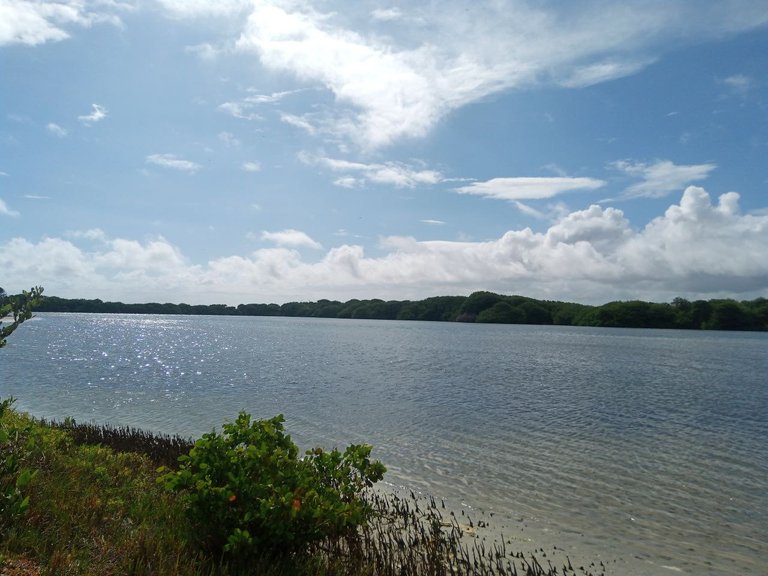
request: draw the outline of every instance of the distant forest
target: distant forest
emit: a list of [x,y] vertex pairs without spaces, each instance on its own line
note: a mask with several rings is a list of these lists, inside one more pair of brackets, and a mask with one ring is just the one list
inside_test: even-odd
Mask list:
[[691,301],[677,297],[670,303],[656,303],[640,301],[617,301],[597,306],[555,301],[547,301],[514,295],[510,296],[481,291],[467,296],[439,296],[416,301],[351,300],[344,302],[323,299],[315,302],[290,302],[283,304],[241,304],[235,307],[221,304],[199,305],[160,303],[129,304],[99,300],[67,299],[51,296],[44,297],[37,310],[43,312],[119,313],[302,317],[405,320],[488,323],[613,327],[767,331],[768,327],[768,299],[760,298],[750,301],[720,299]]

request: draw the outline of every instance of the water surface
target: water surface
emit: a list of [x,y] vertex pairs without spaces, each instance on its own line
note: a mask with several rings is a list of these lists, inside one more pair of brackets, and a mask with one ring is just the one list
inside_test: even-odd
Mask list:
[[260,418],[285,413],[288,431],[303,448],[370,442],[389,469],[387,481],[446,499],[450,505],[484,515],[520,547],[558,544],[571,554],[615,563],[617,574],[765,574],[768,554],[768,343],[767,334],[284,318],[42,314],[18,330],[0,356],[0,396],[16,395],[18,407],[38,416],[124,424],[196,437],[245,410]]

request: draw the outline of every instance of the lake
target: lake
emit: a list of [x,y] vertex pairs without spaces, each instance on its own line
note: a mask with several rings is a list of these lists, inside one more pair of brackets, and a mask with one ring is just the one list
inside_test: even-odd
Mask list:
[[0,396],[16,396],[18,408],[40,417],[130,425],[167,433],[198,437],[244,410],[259,418],[284,413],[287,430],[301,447],[373,443],[375,456],[388,466],[388,484],[441,498],[455,509],[483,517],[520,549],[559,546],[573,558],[600,559],[616,574],[765,574],[768,563],[768,334],[413,322],[250,317],[40,314],[17,330],[0,356]]

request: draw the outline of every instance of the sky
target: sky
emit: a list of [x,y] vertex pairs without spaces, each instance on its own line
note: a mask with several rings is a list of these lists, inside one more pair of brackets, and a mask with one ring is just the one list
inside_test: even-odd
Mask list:
[[41,284],[48,295],[129,302],[244,303],[378,298],[404,300],[485,290],[544,299],[598,304],[613,301],[768,297],[768,2],[752,0],[490,1],[180,0],[0,0],[0,286],[10,293]]

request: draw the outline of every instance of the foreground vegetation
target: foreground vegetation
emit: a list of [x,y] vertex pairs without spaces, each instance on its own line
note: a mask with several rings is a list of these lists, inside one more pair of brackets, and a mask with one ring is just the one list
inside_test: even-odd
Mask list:
[[242,304],[236,307],[221,304],[199,305],[161,303],[130,304],[92,300],[45,297],[38,307],[39,311],[60,312],[178,314],[307,317],[404,320],[455,321],[464,322],[611,327],[699,329],[724,330],[768,330],[768,299],[760,298],[750,301],[723,299],[689,301],[682,298],[676,298],[670,303],[655,303],[639,301],[612,302],[598,306],[592,306],[565,302],[538,300],[529,297],[501,295],[490,292],[476,292],[468,296],[440,296],[417,301],[350,300],[346,302],[323,300],[315,302],[290,302],[283,304]]
[[544,575],[603,574],[603,569],[574,567],[565,555],[557,561],[542,549],[533,554],[508,551],[505,543],[487,544],[468,535],[471,530],[436,502],[375,493],[370,488],[384,472],[382,464],[369,460],[370,446],[351,446],[344,452],[315,449],[300,459],[279,418],[254,422],[244,413],[218,433],[209,433],[196,442],[150,434],[137,430],[39,421],[12,409],[10,400],[0,403],[0,574],[207,575],[265,574],[270,575],[386,575],[507,574]]

